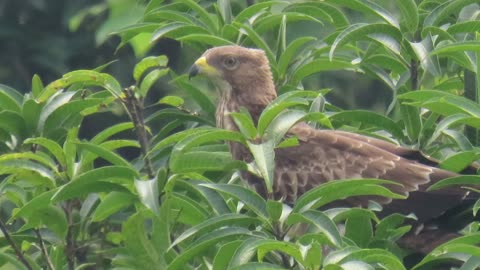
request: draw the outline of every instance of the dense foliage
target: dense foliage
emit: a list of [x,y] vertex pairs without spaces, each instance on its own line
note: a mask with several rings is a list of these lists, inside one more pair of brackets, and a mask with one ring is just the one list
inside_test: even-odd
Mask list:
[[[407,254],[395,242],[412,228],[403,222],[411,218],[397,214],[378,219],[379,205],[373,204],[369,209],[347,208],[318,209],[335,200],[358,195],[376,195],[403,199],[383,186],[390,182],[379,179],[362,179],[334,181],[307,192],[292,206],[263,198],[241,183],[235,170],[248,169],[260,175],[271,189],[274,148],[295,145],[295,139],[284,140],[283,135],[297,121],[306,121],[322,128],[337,128],[366,134],[416,148],[441,161],[440,167],[459,172],[478,157],[480,114],[479,96],[480,68],[480,5],[475,0],[374,1],[362,0],[290,1],[205,1],[183,0],[167,2],[152,0],[147,5],[138,4],[141,20],[116,32],[121,38],[121,46],[134,46],[139,55],[164,38],[181,42],[186,60],[191,63],[207,47],[229,44],[239,44],[263,49],[269,58],[280,97],[263,112],[256,126],[245,111],[233,114],[241,133],[214,128],[215,106],[204,80],[189,81],[185,74],[177,74],[168,68],[166,56],[152,56],[141,59],[132,71],[134,85],[121,85],[121,80],[103,72],[104,66],[91,70],[72,71],[45,85],[39,76],[33,76],[31,91],[25,94],[5,85],[0,85],[0,139],[1,242],[0,263],[6,269],[80,269],[84,268],[165,269],[406,269],[403,259]],[[340,70],[353,71],[380,81],[392,96],[384,114],[363,110],[343,110],[329,103],[323,96],[334,89],[320,89],[319,74]],[[456,261],[463,270],[480,268],[480,235],[478,223],[472,222],[461,231],[463,236],[438,247],[414,265],[412,269],[438,269],[440,262]],[[104,123],[103,130],[88,140],[78,138],[84,118],[117,111],[119,107],[129,116],[130,121],[114,124]],[[245,164],[231,159],[225,140],[245,143],[255,156],[255,164]],[[148,106],[144,103],[159,78],[168,78],[177,91]],[[479,176],[462,176],[443,181],[435,186],[479,184]],[[138,156],[130,160],[120,154],[122,149],[138,149]],[[477,202],[466,214],[473,218],[480,206]],[[146,108],[156,108],[154,113],[146,115]],[[303,226],[305,233],[294,233]]]

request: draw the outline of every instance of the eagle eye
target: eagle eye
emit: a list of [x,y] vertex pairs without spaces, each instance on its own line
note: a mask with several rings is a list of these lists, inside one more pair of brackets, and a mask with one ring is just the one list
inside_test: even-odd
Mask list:
[[231,70],[237,67],[238,62],[236,58],[232,56],[228,56],[224,59],[223,64],[227,69]]

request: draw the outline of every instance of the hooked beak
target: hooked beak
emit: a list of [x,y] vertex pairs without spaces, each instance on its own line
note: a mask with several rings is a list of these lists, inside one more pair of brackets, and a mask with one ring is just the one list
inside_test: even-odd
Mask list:
[[200,72],[200,68],[195,64],[194,64],[190,67],[188,75],[189,79],[189,80],[193,77],[194,77]]
[[197,60],[196,60],[189,70],[189,79],[197,75],[202,74],[200,75],[213,76],[218,75],[218,70],[212,66],[208,64],[207,60],[205,57],[201,57]]

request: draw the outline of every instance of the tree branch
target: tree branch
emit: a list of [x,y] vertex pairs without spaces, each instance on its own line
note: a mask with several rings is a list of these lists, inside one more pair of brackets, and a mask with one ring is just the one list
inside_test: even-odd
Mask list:
[[44,244],[44,242],[39,230],[37,229],[34,230],[36,234],[39,241],[39,244],[42,252],[50,269],[55,270],[55,266],[53,264],[46,248]]
[[68,268],[70,270],[74,270],[75,266],[75,244],[74,237],[72,231],[72,226],[73,222],[71,214],[71,205],[70,201],[67,201],[65,207],[64,206],[64,211],[67,217],[68,223],[68,228],[66,238],[66,244],[65,253],[67,258]]
[[147,173],[149,178],[154,178],[154,172],[151,160],[147,155],[149,148],[149,137],[145,125],[143,111],[143,99],[138,99],[136,98],[133,90],[134,86],[124,89],[125,97],[124,102],[127,108],[127,111],[134,125],[141,149],[142,157],[145,163],[145,169]]
[[15,253],[20,261],[20,262],[24,264],[27,269],[32,270],[34,270],[33,269],[19,248],[13,240],[10,235],[6,227],[6,226],[0,218],[0,229],[2,232],[5,238],[12,248],[14,249]]

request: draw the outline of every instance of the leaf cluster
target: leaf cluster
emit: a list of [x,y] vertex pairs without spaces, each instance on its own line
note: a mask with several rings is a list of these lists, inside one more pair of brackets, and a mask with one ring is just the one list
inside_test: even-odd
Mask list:
[[[0,85],[0,161],[2,206],[8,221],[0,223],[3,232],[0,265],[20,269],[79,269],[87,267],[133,269],[329,269],[437,269],[442,263],[456,261],[462,269],[474,269],[480,265],[478,223],[472,222],[461,232],[465,235],[439,246],[414,265],[404,266],[405,251],[396,242],[410,231],[412,217],[399,215],[381,216],[381,207],[374,202],[367,208],[330,207],[329,203],[353,196],[381,196],[394,199],[405,198],[388,190],[389,181],[378,179],[349,179],[330,182],[307,192],[292,205],[262,197],[239,182],[237,170],[248,170],[264,180],[269,193],[272,189],[275,148],[296,146],[298,140],[284,136],[293,125],[303,120],[316,127],[341,129],[361,133],[415,148],[440,160],[439,166],[459,173],[479,158],[478,135],[480,109],[477,97],[480,90],[478,24],[479,4],[472,0],[432,1],[401,0],[384,3],[366,0],[286,1],[261,1],[248,4],[241,1],[170,1],[152,0],[148,4],[140,21],[119,31],[124,47],[140,35],[150,37],[150,45],[168,37],[199,52],[210,46],[237,44],[262,48],[269,59],[280,96],[265,109],[256,124],[246,110],[230,114],[239,128],[239,133],[214,128],[215,105],[199,84],[169,70],[166,56],[152,56],[139,61],[132,72],[135,85],[122,87],[117,79],[99,69],[72,71],[45,86],[37,75],[33,78],[31,91],[24,95],[6,85]],[[362,73],[384,83],[394,96],[385,114],[360,110],[342,110],[325,101],[326,89],[305,89],[308,77],[334,70],[349,70]],[[84,119],[119,107],[131,118],[128,122],[109,125],[89,140],[79,139],[78,132]],[[144,117],[144,100],[156,80],[170,75],[172,84],[185,94],[164,96],[154,105],[161,109]],[[244,143],[253,154],[255,160],[249,164],[231,159],[227,143]],[[478,185],[478,176],[460,176],[437,183],[432,189],[453,185]],[[140,155],[130,160],[118,153],[121,148],[138,148]],[[313,26],[322,30],[296,37],[294,29]],[[470,218],[480,207],[478,202],[463,214]],[[128,131],[136,133],[136,140],[121,137]],[[349,14],[359,14],[360,21],[355,23]],[[456,223],[458,217],[451,217],[449,223]],[[186,94],[195,105],[184,100]],[[163,123],[155,133],[156,123]]]

